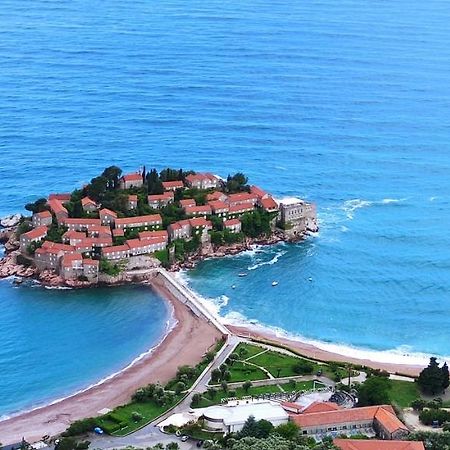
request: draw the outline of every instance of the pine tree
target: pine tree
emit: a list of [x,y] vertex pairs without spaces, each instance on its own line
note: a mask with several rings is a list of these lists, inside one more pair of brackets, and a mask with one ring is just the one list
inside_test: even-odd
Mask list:
[[435,357],[431,357],[429,365],[420,373],[417,381],[422,391],[426,394],[434,395],[437,393],[442,391],[444,385],[448,382],[448,377],[444,382],[444,374],[443,370],[449,370],[447,369],[440,368]]
[[442,375],[442,386],[443,390],[447,389],[449,387],[450,383],[449,370],[446,362],[445,362],[441,369]]

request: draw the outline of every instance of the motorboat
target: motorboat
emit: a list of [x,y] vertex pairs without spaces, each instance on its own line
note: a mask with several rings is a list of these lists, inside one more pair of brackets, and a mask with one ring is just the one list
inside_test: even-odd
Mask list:
[[272,286],[276,286],[280,283],[277,281],[273,281],[272,284]]

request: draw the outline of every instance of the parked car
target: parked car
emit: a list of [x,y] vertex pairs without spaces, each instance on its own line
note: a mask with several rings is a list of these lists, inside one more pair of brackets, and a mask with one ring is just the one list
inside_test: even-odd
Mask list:
[[181,436],[181,440],[182,442],[186,442],[189,438],[190,437],[186,435],[182,435],[184,436]]
[[197,440],[196,446],[200,448],[201,447],[203,446],[203,440],[199,440],[198,442]]

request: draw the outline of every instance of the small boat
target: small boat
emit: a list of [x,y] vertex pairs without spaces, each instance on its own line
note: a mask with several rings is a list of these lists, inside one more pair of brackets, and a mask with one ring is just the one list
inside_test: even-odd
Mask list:
[[246,273],[242,272],[244,273],[239,273],[238,276],[240,277],[244,277],[248,275],[248,273]]
[[277,281],[273,281],[272,284],[272,286],[276,286],[280,283]]
[[237,287],[234,285],[232,285],[231,288],[234,289]]
[[313,279],[314,278],[310,277],[309,276],[308,281],[312,282],[310,281],[313,281]]

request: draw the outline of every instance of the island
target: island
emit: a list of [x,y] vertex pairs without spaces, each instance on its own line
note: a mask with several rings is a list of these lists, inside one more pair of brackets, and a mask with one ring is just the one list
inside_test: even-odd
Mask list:
[[6,256],[0,262],[0,277],[15,276],[36,278],[45,284],[56,286],[86,287],[100,283],[109,284],[146,280],[155,267],[161,266],[172,271],[191,266],[203,258],[235,254],[257,244],[271,244],[302,239],[307,233],[318,231],[315,205],[299,199],[278,201],[269,193],[257,186],[249,184],[243,172],[230,175],[225,179],[211,173],[200,173],[182,169],[146,170],[145,166],[133,173],[123,174],[119,167],[110,166],[84,186],[69,193],[53,193],[24,206],[33,216],[20,218],[17,225],[0,235],[5,242]]

